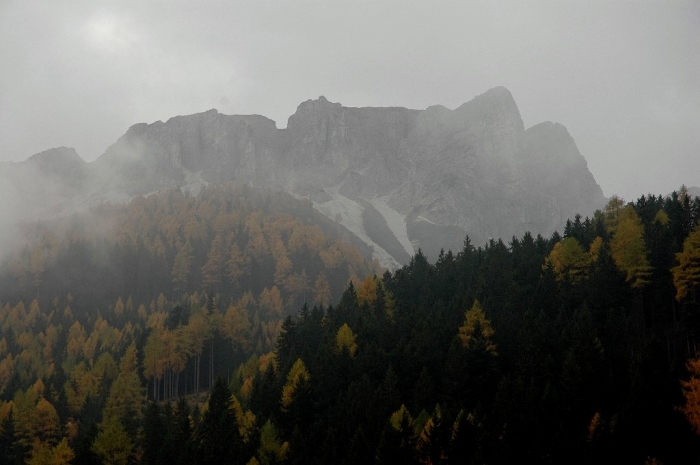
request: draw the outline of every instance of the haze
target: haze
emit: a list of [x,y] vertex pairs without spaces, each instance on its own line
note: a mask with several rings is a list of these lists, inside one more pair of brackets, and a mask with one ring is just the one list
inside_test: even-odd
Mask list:
[[20,161],[51,147],[73,146],[86,161],[94,160],[131,125],[214,109],[227,114],[262,114],[283,127],[300,102],[323,95],[346,106],[399,106],[421,109],[438,103],[452,109],[493,87],[503,85],[513,93],[526,127],[548,120],[566,125],[605,195],[619,194],[630,201],[644,193],[667,194],[682,184],[700,186],[700,8],[699,2],[439,2],[186,2],[28,2],[0,1],[0,161]]

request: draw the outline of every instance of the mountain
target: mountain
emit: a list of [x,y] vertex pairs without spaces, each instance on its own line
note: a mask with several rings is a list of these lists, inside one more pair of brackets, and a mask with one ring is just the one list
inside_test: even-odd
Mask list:
[[[241,116],[220,114],[215,110],[131,127],[93,163],[85,163],[60,148],[39,154],[22,163],[2,166],[4,172],[20,171],[33,164],[50,167],[47,176],[60,187],[53,193],[51,204],[21,194],[32,214],[49,211],[53,214],[107,201],[120,201],[175,186],[196,193],[202,185],[230,182],[283,190],[311,201],[317,210],[345,226],[374,249],[375,255],[386,267],[404,263],[420,248],[433,261],[441,248],[460,250],[467,234],[476,245],[497,237],[507,240],[526,231],[549,235],[577,212],[587,216],[603,206],[606,199],[565,127],[548,121],[526,129],[511,93],[503,87],[496,87],[453,110],[437,105],[420,111],[403,108],[346,107],[322,97],[301,103],[285,129],[278,129],[274,121],[259,115]],[[35,157],[57,159],[56,163],[32,161]],[[59,168],[65,160],[70,169]]]

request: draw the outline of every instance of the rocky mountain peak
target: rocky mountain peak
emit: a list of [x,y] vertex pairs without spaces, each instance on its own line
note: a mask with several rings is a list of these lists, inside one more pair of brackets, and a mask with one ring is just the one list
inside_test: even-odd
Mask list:
[[324,96],[320,96],[315,100],[308,100],[300,104],[297,108],[295,114],[289,117],[287,127],[291,131],[304,129],[309,121],[321,121],[341,112],[343,107],[340,103],[330,102]]
[[28,166],[34,167],[40,175],[67,180],[80,178],[82,180],[83,173],[86,163],[77,153],[74,148],[64,147],[57,147],[41,152],[30,157],[27,161]]
[[510,92],[505,87],[496,87],[478,96],[457,108],[454,112],[458,121],[471,132],[480,131],[484,137],[487,144],[489,140],[494,141],[489,148],[492,155],[508,163],[514,162],[515,156],[523,150],[523,145],[525,129],[518,107]]
[[474,114],[499,116],[511,118],[521,121],[519,110],[515,101],[509,90],[503,87],[495,87],[477,96],[455,109],[456,114]]
[[85,163],[85,162],[72,147],[65,147],[60,147],[49,149],[31,156],[27,161],[34,164],[41,165],[46,165],[50,166],[64,164]]
[[[310,200],[315,208],[349,229],[375,250],[376,257],[388,267],[404,262],[419,248],[433,260],[441,248],[459,250],[467,233],[475,244],[482,244],[490,238],[508,238],[529,231],[547,235],[562,228],[566,219],[578,213],[589,215],[606,201],[566,128],[553,123],[543,123],[526,130],[516,104],[509,90],[497,86],[452,110],[438,104],[419,111],[398,107],[345,107],[322,96],[301,103],[289,119],[287,129],[277,129],[274,121],[259,115],[224,115],[214,109],[198,114],[171,117],[168,121],[134,125],[97,160],[87,165],[89,182],[76,195],[67,177],[54,191],[75,196],[63,203],[79,202],[85,206],[178,186],[192,192],[209,183],[229,182],[280,189]],[[61,153],[53,158],[75,159],[78,155],[68,149],[55,149]],[[53,157],[38,153],[36,160]]]

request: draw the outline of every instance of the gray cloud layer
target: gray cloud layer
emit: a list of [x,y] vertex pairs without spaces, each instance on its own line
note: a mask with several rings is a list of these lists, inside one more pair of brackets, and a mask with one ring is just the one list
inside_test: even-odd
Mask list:
[[265,114],[283,127],[300,102],[321,95],[349,106],[401,106],[420,109],[437,103],[453,108],[494,86],[503,85],[513,92],[527,127],[547,119],[566,125],[606,195],[619,194],[631,200],[644,193],[668,193],[682,183],[700,186],[700,2],[405,2],[137,1],[26,2],[17,0],[0,0],[0,160],[21,160],[53,146],[71,146],[88,161],[97,157],[132,124],[214,109],[226,114]]

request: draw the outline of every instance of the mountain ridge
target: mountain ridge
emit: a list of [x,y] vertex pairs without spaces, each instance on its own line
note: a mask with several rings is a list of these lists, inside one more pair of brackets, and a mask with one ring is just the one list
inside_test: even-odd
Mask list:
[[[475,244],[494,238],[506,239],[528,231],[547,235],[562,227],[567,218],[579,213],[589,216],[606,201],[568,131],[560,124],[545,122],[526,129],[511,93],[503,87],[495,87],[452,110],[436,104],[422,111],[400,107],[346,107],[323,96],[301,103],[284,128],[278,128],[275,121],[260,115],[225,115],[213,109],[201,113],[173,117],[164,122],[134,124],[94,162],[84,163],[85,177],[81,184],[52,172],[47,175],[58,185],[67,184],[50,196],[67,212],[104,202],[122,201],[174,186],[194,192],[203,185],[229,182],[282,190],[312,201],[316,209],[347,227],[375,249],[375,256],[386,266],[395,267],[409,256],[420,248],[431,260],[436,258],[441,248],[460,249],[467,234]],[[30,210],[35,216],[50,207],[34,199]],[[26,161],[3,171],[28,171]]]

